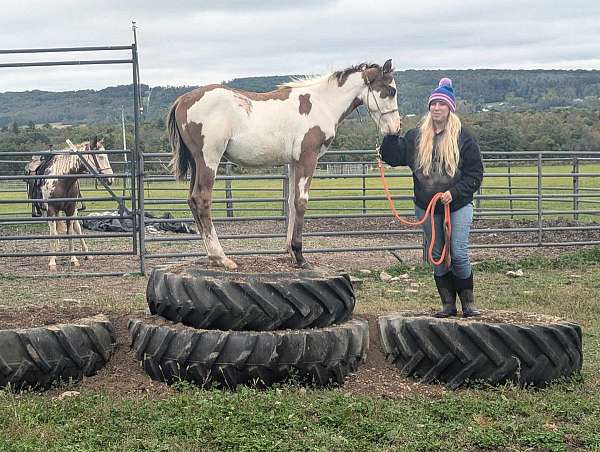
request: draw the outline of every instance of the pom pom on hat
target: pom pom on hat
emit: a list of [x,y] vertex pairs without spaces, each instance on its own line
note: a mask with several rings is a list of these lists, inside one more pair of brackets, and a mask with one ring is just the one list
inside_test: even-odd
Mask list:
[[445,77],[440,80],[438,86],[431,94],[428,101],[428,108],[433,101],[440,101],[446,103],[449,107],[452,112],[456,112],[456,101],[452,85],[452,82],[450,78]]

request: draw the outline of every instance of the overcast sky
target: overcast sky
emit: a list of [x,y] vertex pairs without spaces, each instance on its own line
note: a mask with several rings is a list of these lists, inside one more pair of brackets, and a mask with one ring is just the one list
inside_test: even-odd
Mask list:
[[[131,21],[137,21],[141,82],[151,85],[198,85],[248,76],[325,73],[365,61],[381,63],[391,57],[396,69],[456,69],[479,68],[524,69],[600,69],[600,0],[423,0],[412,2],[367,0],[210,0],[51,0],[17,0],[2,2],[0,21],[0,48],[8,49],[118,45],[128,45],[132,42]],[[125,65],[0,69],[0,91],[97,89],[131,82],[131,68]],[[127,52],[105,52],[93,54],[75,53],[64,54],[0,55],[0,63],[35,61],[128,58]]]

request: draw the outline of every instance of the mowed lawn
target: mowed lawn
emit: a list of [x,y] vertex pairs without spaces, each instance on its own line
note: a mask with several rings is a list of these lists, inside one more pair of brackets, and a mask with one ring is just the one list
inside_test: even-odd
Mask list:
[[[365,180],[360,177],[342,178],[330,178],[320,174],[313,180],[307,216],[318,215],[355,214],[389,212],[378,171],[375,166]],[[512,199],[512,209],[518,212],[516,218],[537,218],[537,168],[533,166],[518,166],[511,168],[510,190],[508,177],[500,175],[507,172],[507,167],[488,167],[478,203],[481,212],[491,213],[511,208],[511,202],[506,199],[494,199],[494,196],[504,196],[510,193],[514,196],[526,196],[528,199]],[[231,181],[234,216],[239,217],[264,216],[282,216],[283,202],[283,181],[279,179],[243,179]],[[572,166],[568,165],[544,166],[542,174],[542,185],[544,218],[574,217],[564,211],[573,209],[573,198],[568,196],[573,190]],[[190,217],[187,201],[188,182],[160,181],[146,181],[144,193],[147,210],[158,212],[170,211],[176,217]],[[592,175],[600,173],[600,164],[582,165],[579,169],[580,173],[589,173],[593,176],[579,176],[579,193],[589,197],[581,197],[578,208],[582,210],[600,210],[600,177]],[[412,179],[408,170],[386,168],[386,174],[398,209],[412,213]],[[215,217],[225,216],[225,181],[219,180],[215,184],[213,209]],[[31,212],[29,204],[9,204],[0,202],[0,215],[27,215]],[[88,209],[96,211],[115,210],[117,205],[113,200],[88,202]],[[2,200],[25,199],[24,186],[12,184],[14,191],[2,191]],[[108,197],[107,191],[95,189],[94,183],[88,180],[84,182],[84,197]],[[594,220],[596,215],[579,214],[579,220]],[[120,183],[111,188],[119,195],[124,194]],[[375,199],[351,199],[365,195]]]
[[[562,255],[556,258],[531,258],[516,262],[490,261],[479,264],[476,276],[478,301],[483,308],[533,312],[559,316],[581,324],[583,331],[584,363],[582,375],[555,383],[542,390],[524,389],[508,384],[498,387],[479,386],[455,391],[408,391],[393,399],[347,393],[335,388],[322,390],[288,385],[265,390],[205,391],[183,386],[179,392],[156,397],[151,394],[123,395],[116,391],[83,390],[79,396],[60,400],[53,394],[0,392],[0,450],[5,451],[131,451],[151,450],[178,451],[214,450],[251,451],[431,451],[534,450],[539,451],[600,450],[600,248]],[[104,306],[108,312],[134,315],[144,309],[144,277],[128,277],[132,296],[129,300],[109,295],[102,288],[110,288],[112,278],[80,280],[95,285],[97,290],[78,290],[70,277],[44,281],[44,289],[36,279],[0,277],[3,309],[31,309],[45,303],[67,303],[75,297],[80,306]],[[387,270],[392,274],[407,273],[418,289],[405,292],[404,282],[383,284],[377,276],[379,269],[365,279],[357,294],[357,315],[430,307],[438,301],[428,268],[396,266]],[[510,278],[505,275],[507,269],[522,268],[525,274],[523,278]],[[40,297],[40,291],[47,291],[52,297]],[[64,390],[79,390],[75,384]]]

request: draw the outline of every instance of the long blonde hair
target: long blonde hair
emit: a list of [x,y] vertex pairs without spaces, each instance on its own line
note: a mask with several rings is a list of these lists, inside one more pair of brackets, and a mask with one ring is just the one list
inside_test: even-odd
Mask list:
[[[436,158],[439,163],[438,168],[443,168],[447,175],[453,177],[456,172],[458,165],[460,156],[458,142],[459,136],[461,129],[461,122],[457,115],[450,111],[444,133],[440,137],[437,143],[437,147]],[[435,132],[430,111],[421,120],[416,162],[417,169],[420,169],[424,175],[428,176],[431,172],[433,153],[433,144]]]

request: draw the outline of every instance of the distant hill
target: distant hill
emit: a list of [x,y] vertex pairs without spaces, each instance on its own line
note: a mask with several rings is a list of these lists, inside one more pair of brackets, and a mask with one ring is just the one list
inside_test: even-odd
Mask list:
[[[600,109],[600,71],[574,70],[479,70],[408,70],[395,73],[399,94],[399,103],[402,114],[420,114],[424,112],[426,99],[441,77],[452,77],[460,111],[467,113],[482,111],[517,111],[536,110],[540,111],[573,108]],[[33,123],[96,124],[120,122],[121,106],[125,106],[127,119],[132,120],[132,103],[133,89],[130,84],[98,90],[84,90],[60,92],[33,91],[0,93],[0,127],[5,127],[15,122],[21,126]],[[191,86],[175,87],[151,87],[142,84],[141,90],[142,100],[145,110],[142,120],[153,122],[163,120],[169,106],[179,95],[195,88]],[[233,79],[225,84],[241,89],[263,92],[272,90],[279,84],[289,80],[291,76],[270,76]]]

